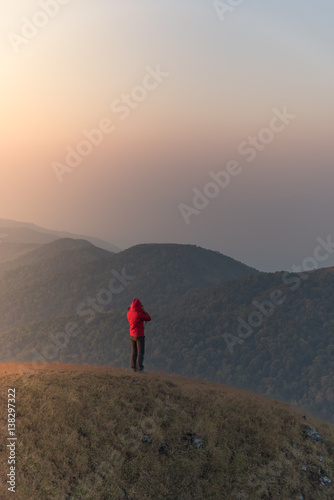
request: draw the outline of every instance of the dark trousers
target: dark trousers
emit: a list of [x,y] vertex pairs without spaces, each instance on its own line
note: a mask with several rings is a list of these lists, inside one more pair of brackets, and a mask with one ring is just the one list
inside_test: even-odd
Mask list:
[[130,336],[132,349],[131,360],[131,369],[135,369],[139,368],[139,370],[143,370],[144,368],[143,363],[145,351],[145,336],[139,337]]

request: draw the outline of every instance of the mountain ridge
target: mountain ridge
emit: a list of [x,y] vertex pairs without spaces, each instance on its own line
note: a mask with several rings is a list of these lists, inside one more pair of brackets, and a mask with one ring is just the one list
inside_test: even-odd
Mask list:
[[[82,235],[64,231],[59,231],[41,227],[33,223],[16,221],[8,219],[0,219],[0,232],[2,235],[1,243],[12,242],[12,239],[18,243],[32,243],[37,239],[36,243],[49,243],[55,239],[62,238],[84,239],[89,241],[100,248],[114,252],[121,251],[118,247],[106,241],[96,237],[92,237],[88,235]],[[33,241],[27,241],[27,236],[29,236]]]
[[[189,245],[165,244],[139,245],[119,253],[84,261],[87,244],[76,242],[78,254],[62,263],[61,252],[56,253],[44,267],[44,263],[2,276],[0,283],[0,361],[32,361],[36,355],[47,361],[57,360],[65,362],[128,366],[129,360],[127,309],[134,297],[140,297],[153,319],[147,326],[147,364],[152,369],[162,369],[166,372],[211,380],[247,389],[296,404],[329,421],[333,421],[334,407],[334,343],[333,336],[334,314],[330,298],[334,295],[333,269],[327,268],[305,273],[259,273],[220,254]],[[71,331],[73,324],[77,325],[75,331],[81,331],[74,338]],[[46,248],[61,247],[63,243],[59,241]]]
[[[126,293],[119,293],[115,290],[112,297],[113,305],[120,310],[132,302],[131,296],[140,294],[144,301],[154,303],[168,299],[180,297],[190,288],[198,287],[203,288],[218,282],[240,277],[248,273],[257,273],[257,271],[221,254],[191,245],[179,245],[150,244],[136,246],[115,254],[105,254],[100,258],[94,258],[89,261],[80,263],[79,256],[72,258],[71,264],[65,261],[63,270],[57,261],[57,272],[53,273],[48,269],[47,261],[45,272],[41,264],[38,274],[36,274],[36,267],[28,266],[23,269],[7,271],[2,274],[0,290],[0,331],[9,326],[19,325],[23,321],[26,313],[26,322],[66,314],[73,314],[81,302],[105,289],[110,294],[109,285],[116,275],[119,283],[123,284]],[[62,244],[62,242],[47,244],[43,251]],[[53,259],[58,255],[51,255],[49,266],[54,269]],[[35,250],[30,254],[33,256],[42,250]],[[126,276],[132,277],[126,282]],[[94,252],[102,252],[95,248]]]

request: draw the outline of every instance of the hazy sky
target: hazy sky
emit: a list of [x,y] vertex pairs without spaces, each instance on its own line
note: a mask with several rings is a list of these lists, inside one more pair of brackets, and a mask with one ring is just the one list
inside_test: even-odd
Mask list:
[[[122,248],[145,242],[191,243],[222,252],[261,270],[286,269],[312,255],[318,237],[334,236],[334,186],[332,145],[334,100],[333,33],[334,4],[332,0],[254,0],[215,2],[208,0],[0,0],[1,69],[0,90],[0,110],[1,178],[0,217],[34,223],[48,228],[93,235],[107,240]],[[214,182],[213,173],[219,173],[220,185]],[[333,259],[320,265],[334,264]]]

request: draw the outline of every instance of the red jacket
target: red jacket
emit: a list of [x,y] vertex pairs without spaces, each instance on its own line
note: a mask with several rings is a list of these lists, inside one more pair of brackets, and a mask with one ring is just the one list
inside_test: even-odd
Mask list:
[[142,304],[139,299],[134,299],[131,305],[128,309],[127,318],[129,322],[130,326],[130,336],[140,337],[144,336],[144,321],[151,321],[151,318],[149,314],[143,311]]

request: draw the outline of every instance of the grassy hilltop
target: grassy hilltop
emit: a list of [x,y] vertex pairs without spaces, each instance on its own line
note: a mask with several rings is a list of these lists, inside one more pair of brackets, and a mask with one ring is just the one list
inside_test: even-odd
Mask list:
[[[7,364],[0,366],[3,407],[0,429],[1,499],[12,498],[6,487],[7,459],[6,440],[8,436],[6,408],[8,388],[16,387],[16,421],[17,449],[16,499],[103,500],[213,500],[274,499],[281,500],[334,498],[333,482],[326,485],[325,477],[333,479],[334,463],[334,428],[328,424],[303,419],[300,414],[286,404],[213,383],[152,373],[134,374],[122,369],[52,364],[47,366]],[[311,423],[323,438],[323,442],[313,442],[304,432]]]

